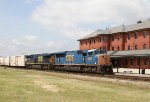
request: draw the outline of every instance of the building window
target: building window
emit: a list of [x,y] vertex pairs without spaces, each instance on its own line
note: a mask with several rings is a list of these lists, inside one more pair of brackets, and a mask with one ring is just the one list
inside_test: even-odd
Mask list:
[[120,39],[120,35],[118,33],[118,42]]
[[99,39],[100,43],[102,41],[102,37],[100,37]]
[[91,45],[91,40],[89,40],[89,44]]
[[127,66],[128,64],[128,60],[126,58],[125,63]]
[[103,47],[103,50],[106,50],[106,47]]
[[146,49],[146,44],[145,45],[144,43],[143,48]]
[[112,41],[114,41],[114,35],[112,35]]
[[106,42],[107,38],[105,37],[103,37],[103,41]]
[[145,57],[144,62],[144,64],[147,65],[149,64],[147,63],[148,61]]
[[81,41],[80,45],[82,46],[83,44]]
[[117,50],[120,50],[120,47],[118,45]]
[[135,50],[139,49],[138,48],[137,44],[136,46],[135,44]]
[[112,47],[112,51],[114,51],[114,47]]
[[102,47],[99,48],[102,49]]
[[86,44],[87,46],[87,42],[86,40]]
[[133,65],[133,59],[131,59],[131,65]]
[[128,47],[128,50],[130,50],[130,44]]
[[138,39],[138,33],[135,33],[135,39]]
[[128,34],[128,40],[130,40],[130,34]]
[[140,61],[141,60],[137,59],[137,65],[140,65]]
[[147,33],[145,32],[147,31],[142,32],[144,33],[144,38],[146,38]]
[[95,38],[94,40],[94,45],[95,43]]

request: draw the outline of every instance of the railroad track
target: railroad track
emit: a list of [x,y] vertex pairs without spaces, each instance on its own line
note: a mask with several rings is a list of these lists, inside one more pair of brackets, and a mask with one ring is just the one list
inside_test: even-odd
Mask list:
[[[103,75],[92,73],[85,73],[81,72],[83,73],[79,72],[65,71],[60,71],[56,70],[58,71],[54,70],[45,70],[43,71],[50,72],[63,73],[70,74],[81,75],[85,76],[98,77],[106,78],[115,79],[129,80],[136,81],[141,81],[150,82],[150,76],[148,77],[139,76],[125,75],[124,74],[120,75]],[[30,70],[35,70],[42,71],[44,70],[38,69],[32,69],[22,68],[10,67],[15,69]]]

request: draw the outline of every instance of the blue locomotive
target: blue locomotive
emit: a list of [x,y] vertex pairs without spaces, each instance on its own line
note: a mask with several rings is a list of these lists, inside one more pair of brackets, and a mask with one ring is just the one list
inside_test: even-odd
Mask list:
[[112,66],[110,60],[110,56],[108,55],[106,50],[102,50],[98,49],[99,50],[94,49],[96,50],[85,50],[67,51],[52,53],[39,54],[31,55],[26,56],[26,67],[31,68],[34,66],[41,66],[39,67],[45,70],[59,70],[70,71],[85,72],[89,72],[103,74],[113,74]]

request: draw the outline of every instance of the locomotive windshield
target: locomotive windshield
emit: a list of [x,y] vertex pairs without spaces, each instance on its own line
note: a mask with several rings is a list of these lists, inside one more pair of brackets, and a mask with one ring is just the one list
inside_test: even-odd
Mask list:
[[96,50],[95,53],[95,55],[106,54],[107,54],[106,50]]

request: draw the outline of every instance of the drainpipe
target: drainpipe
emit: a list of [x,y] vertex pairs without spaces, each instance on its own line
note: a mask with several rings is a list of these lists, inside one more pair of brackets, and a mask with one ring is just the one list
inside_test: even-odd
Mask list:
[[150,68],[150,56],[149,58],[149,70]]
[[117,73],[119,73],[119,59],[117,57]]
[[139,57],[139,75],[141,72],[140,71],[141,67],[141,63],[140,62],[141,62],[141,58]]

